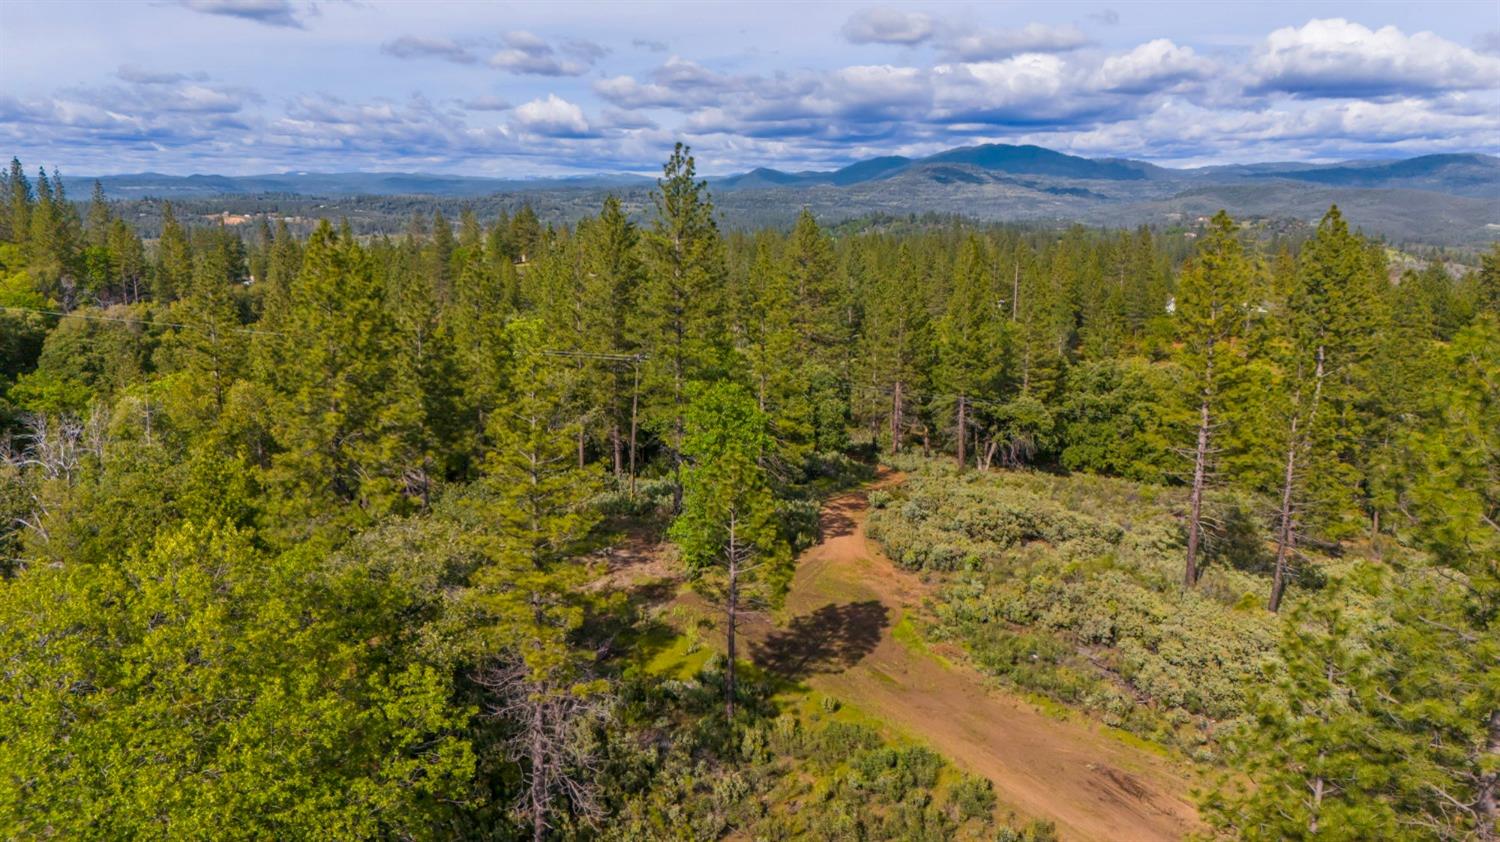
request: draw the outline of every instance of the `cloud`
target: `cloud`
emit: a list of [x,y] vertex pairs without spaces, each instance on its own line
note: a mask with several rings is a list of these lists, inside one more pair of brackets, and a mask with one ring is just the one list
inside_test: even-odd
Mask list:
[[272,26],[295,28],[303,28],[303,23],[290,0],[181,0],[181,4],[187,8],[200,13],[232,17]]
[[1088,45],[1090,40],[1074,25],[1052,26],[1032,22],[1021,29],[985,29],[955,34],[945,41],[945,52],[951,60],[970,62],[1000,59],[1024,53],[1043,53],[1064,52]]
[[607,128],[624,130],[643,129],[658,129],[658,124],[647,116],[636,112],[613,108],[605,108],[601,115],[600,125]]
[[[493,55],[489,60],[490,66],[518,74],[548,76],[552,77],[581,75],[587,72],[594,59],[585,56],[580,60],[559,59],[556,50],[536,35],[525,31],[512,31],[503,37],[505,48]],[[588,42],[573,42],[573,44],[585,44]]]
[[593,87],[598,95],[620,108],[633,109],[661,107],[690,109],[717,104],[728,93],[745,90],[750,83],[749,79],[717,73],[695,62],[673,55],[651,73],[651,82],[643,83],[630,76],[616,76],[597,81]]
[[595,63],[609,54],[611,50],[605,46],[583,39],[570,39],[562,44],[560,48],[561,52],[571,55],[590,64]]
[[841,31],[847,40],[855,44],[874,44],[916,45],[931,39],[937,30],[933,18],[923,13],[904,12],[887,7],[879,7],[854,13],[844,24]]
[[1250,70],[1255,75],[1250,90],[1257,93],[1280,92],[1300,97],[1366,98],[1500,87],[1500,59],[1484,55],[1424,31],[1409,36],[1392,25],[1373,31],[1360,24],[1339,18],[1310,21],[1300,28],[1287,27],[1272,32],[1256,54]]
[[158,72],[146,70],[136,65],[127,64],[119,67],[116,73],[116,77],[125,82],[138,85],[165,85],[174,84],[190,80],[203,81],[207,79],[207,74],[199,72],[191,75],[177,72]]
[[524,133],[546,137],[576,138],[589,136],[593,133],[580,106],[550,93],[546,99],[538,99],[523,104],[515,109],[514,125]]
[[1089,18],[1103,25],[1110,26],[1118,25],[1120,21],[1120,16],[1118,12],[1111,8],[1106,8],[1098,12],[1089,14]]
[[1179,46],[1167,39],[1156,39],[1138,46],[1125,54],[1111,56],[1105,59],[1095,77],[1095,85],[1102,89],[1125,93],[1148,93],[1182,83],[1207,78],[1215,69],[1214,63],[1196,54],[1191,47]]
[[652,52],[662,53],[668,51],[668,45],[663,42],[655,40],[640,38],[636,38],[631,41],[632,46]]
[[450,39],[405,35],[381,45],[381,52],[402,59],[427,58],[435,58],[458,64],[473,64],[478,60],[466,47]]
[[467,111],[503,111],[510,110],[513,106],[508,101],[492,95],[483,95],[459,101],[459,105]]

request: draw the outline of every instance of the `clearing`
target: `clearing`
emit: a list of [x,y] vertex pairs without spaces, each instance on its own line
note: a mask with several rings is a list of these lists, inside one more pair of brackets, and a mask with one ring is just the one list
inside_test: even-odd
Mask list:
[[[866,490],[858,490],[831,498],[822,510],[822,541],[803,553],[785,605],[786,622],[779,625],[763,614],[746,616],[741,629],[752,658],[761,668],[840,700],[943,754],[957,765],[992,781],[1002,805],[1025,817],[1054,821],[1062,840],[1179,840],[1202,827],[1187,797],[1191,777],[1167,757],[1128,744],[1105,728],[1077,717],[1048,715],[1025,701],[995,688],[980,673],[924,644],[908,618],[932,589],[915,574],[898,568],[865,536]],[[884,470],[871,489],[899,482],[901,476]],[[677,598],[707,612],[712,609],[689,593]]]

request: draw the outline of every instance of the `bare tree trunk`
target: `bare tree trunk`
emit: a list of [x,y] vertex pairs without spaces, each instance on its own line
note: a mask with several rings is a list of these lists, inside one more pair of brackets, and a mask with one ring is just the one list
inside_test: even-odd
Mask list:
[[957,434],[958,441],[957,452],[957,466],[961,472],[966,466],[966,400],[965,396],[960,395],[958,399],[957,416],[957,423],[958,427]]
[[[1497,837],[1497,821],[1500,821],[1500,806],[1496,803],[1500,795],[1500,765],[1493,765],[1494,770],[1480,777],[1475,806],[1477,821],[1478,838],[1484,842],[1493,842]],[[1491,759],[1500,758],[1500,709],[1490,711],[1488,722],[1488,738],[1485,752]]]
[[542,703],[537,703],[532,707],[531,771],[531,778],[529,788],[529,811],[531,815],[534,842],[543,842],[547,827],[546,816],[547,812],[546,777],[543,773],[544,764],[548,762],[544,740],[546,730]]
[[1019,258],[1017,257],[1015,261],[1015,266],[1013,280],[1013,289],[1011,315],[1013,321],[1018,320],[1019,290],[1019,281],[1020,277],[1019,268]]
[[611,423],[610,435],[613,469],[613,473],[617,481],[624,475],[623,462],[624,454],[621,434],[618,422]]
[[639,361],[634,365],[634,381],[632,391],[629,442],[629,496],[634,499],[636,492],[636,464],[638,420],[638,403],[640,378]]
[[1202,530],[1202,503],[1206,479],[1206,464],[1209,440],[1210,410],[1209,390],[1205,388],[1200,407],[1200,421],[1198,430],[1192,488],[1190,502],[1189,529],[1184,577],[1184,586],[1191,589],[1198,579],[1198,556]]
[[1319,814],[1325,789],[1325,780],[1319,776],[1315,777],[1311,787],[1313,798],[1312,808],[1308,828],[1309,836],[1314,838],[1317,834],[1319,827]]
[[732,723],[734,714],[735,688],[736,637],[738,586],[738,556],[739,550],[736,543],[736,517],[731,513],[729,533],[729,543],[728,556],[729,568],[727,606],[727,654],[725,696],[726,721]]
[[581,471],[585,466],[585,447],[586,439],[584,426],[580,423],[577,440],[577,465]]
[[1272,589],[1268,609],[1274,613],[1278,611],[1284,590],[1287,559],[1289,554],[1294,536],[1293,525],[1293,492],[1297,445],[1297,433],[1298,419],[1294,417],[1291,422],[1290,437],[1286,458],[1282,498],[1279,514],[1278,543]]
[[899,379],[895,382],[891,418],[892,453],[899,453],[901,449],[901,439],[903,388],[903,383]]

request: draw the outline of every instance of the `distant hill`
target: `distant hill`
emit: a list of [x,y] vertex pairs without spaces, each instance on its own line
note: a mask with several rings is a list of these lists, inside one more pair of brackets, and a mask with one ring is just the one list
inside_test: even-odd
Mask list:
[[1440,192],[1484,198],[1500,198],[1500,158],[1476,154],[1444,154],[1423,156],[1390,162],[1352,163],[1329,167],[1258,173],[1259,177],[1275,177],[1340,186],[1371,188],[1432,190]]
[[[859,161],[836,170],[791,172],[767,167],[708,179],[718,206],[730,225],[784,224],[804,206],[832,221],[876,212],[897,215],[932,211],[984,219],[1077,222],[1118,225],[1170,224],[1225,208],[1235,215],[1308,221],[1337,201],[1365,231],[1402,241],[1452,245],[1482,245],[1500,237],[1500,158],[1482,154],[1429,155],[1399,160],[1359,161],[1328,165],[1282,162],[1172,169],[1129,159],[1094,159],[1029,145],[986,144],[952,149],[922,158],[886,156]],[[562,218],[574,219],[610,191],[627,197],[627,204],[647,209],[654,178],[632,174],[596,174],[565,178],[512,179],[407,173],[287,173],[247,176],[141,174],[101,177],[106,195],[122,199],[158,198],[211,200],[217,197],[412,197],[436,202],[493,200],[569,209]],[[71,196],[88,196],[88,179],[68,179]]]
[[[450,197],[479,196],[532,190],[595,189],[623,186],[642,186],[654,183],[654,179],[630,174],[602,174],[552,179],[508,179],[412,173],[288,173],[242,176],[197,175],[174,176],[149,173],[97,177],[108,197],[121,199],[156,198],[170,199],[236,195],[271,194],[338,197],[360,195],[424,195]],[[70,178],[70,192],[95,180]]]

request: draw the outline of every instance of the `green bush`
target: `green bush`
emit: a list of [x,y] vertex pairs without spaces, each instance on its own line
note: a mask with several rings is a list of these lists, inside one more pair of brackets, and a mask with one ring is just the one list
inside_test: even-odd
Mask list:
[[[1212,723],[1245,715],[1246,692],[1275,648],[1274,619],[1258,608],[1269,585],[1253,568],[1225,557],[1250,553],[1243,535],[1219,538],[1198,589],[1185,593],[1180,585],[1183,544],[1179,516],[1182,492],[1094,476],[1061,477],[1025,472],[955,474],[949,465],[907,460],[908,481],[889,491],[870,515],[868,531],[902,567],[946,573],[935,608],[937,635],[961,642],[981,669],[1010,685],[1093,710],[1109,723],[1197,748]],[[1246,505],[1244,501],[1214,501],[1221,509]]]

